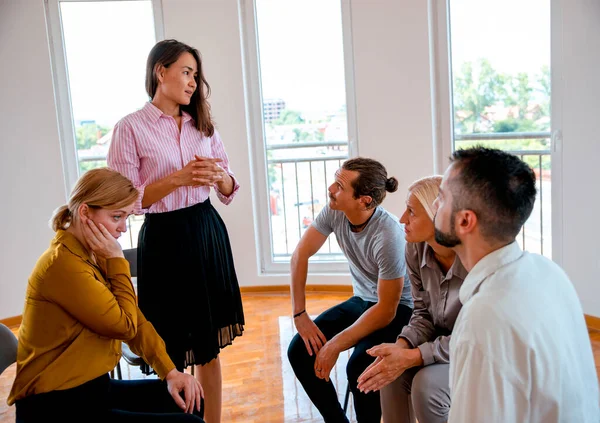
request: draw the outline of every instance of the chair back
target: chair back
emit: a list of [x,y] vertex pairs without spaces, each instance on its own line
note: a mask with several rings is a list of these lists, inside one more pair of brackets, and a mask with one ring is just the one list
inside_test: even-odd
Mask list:
[[125,259],[129,262],[130,266],[131,277],[137,277],[137,248],[133,248],[131,249],[127,249],[123,250],[124,255]]
[[2,374],[6,368],[16,362],[17,356],[17,350],[18,342],[16,337],[8,327],[3,324],[0,324],[0,374]]

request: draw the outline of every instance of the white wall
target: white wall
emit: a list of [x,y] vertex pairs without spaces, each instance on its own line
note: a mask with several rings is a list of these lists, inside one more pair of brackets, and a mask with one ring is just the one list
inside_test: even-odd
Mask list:
[[554,104],[558,117],[553,116],[554,129],[561,130],[563,135],[562,148],[562,220],[558,226],[563,229],[557,240],[563,244],[560,249],[561,263],[573,282],[581,299],[585,313],[600,317],[600,196],[599,179],[597,171],[600,158],[600,132],[598,126],[600,111],[600,3],[596,0],[553,0],[553,63],[557,72],[553,74],[553,88],[561,101]]
[[427,2],[408,0],[353,0],[352,5],[352,30],[354,50],[355,83],[358,125],[359,154],[379,160],[386,166],[388,173],[397,177],[400,183],[397,193],[388,196],[384,204],[387,209],[399,217],[404,210],[406,190],[414,180],[433,173],[433,159],[428,22]]
[[[427,3],[407,0],[352,1],[352,29],[358,127],[359,153],[383,161],[389,172],[400,180],[399,192],[388,196],[385,205],[389,210],[399,215],[403,209],[406,189],[413,180],[431,173],[433,169],[430,100],[427,12]],[[207,79],[212,87],[211,103],[213,112],[230,158],[232,167],[243,187],[234,202],[228,207],[217,206],[227,225],[231,237],[237,272],[241,285],[278,285],[289,284],[289,277],[284,275],[260,276],[257,261],[256,233],[252,216],[252,194],[250,184],[249,150],[255,141],[247,139],[238,6],[236,0],[162,0],[166,38],[177,38],[198,48],[203,56]],[[319,275],[309,277],[309,283],[326,284],[349,284],[347,276]]]
[[0,0],[0,57],[2,61],[0,76],[0,168],[1,199],[0,216],[2,239],[0,274],[0,319],[22,314],[27,279],[38,257],[48,246],[53,234],[47,223],[54,208],[65,203],[65,196],[49,55],[43,4],[42,0]]

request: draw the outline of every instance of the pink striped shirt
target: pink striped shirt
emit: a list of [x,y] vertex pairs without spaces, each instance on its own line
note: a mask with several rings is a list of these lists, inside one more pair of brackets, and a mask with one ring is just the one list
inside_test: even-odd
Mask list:
[[115,125],[107,158],[108,166],[129,178],[140,192],[134,211],[137,214],[166,212],[192,206],[206,200],[210,193],[210,186],[186,186],[178,188],[146,209],[141,208],[145,187],[181,169],[191,161],[195,159],[195,155],[223,159],[219,164],[233,179],[234,188],[231,194],[227,196],[221,193],[215,184],[215,192],[222,203],[229,204],[233,199],[239,189],[239,185],[229,167],[229,161],[219,134],[215,129],[213,137],[206,137],[195,128],[193,119],[188,113],[182,112],[181,132],[173,116],[164,115],[159,108],[148,102],[143,108],[125,117]]

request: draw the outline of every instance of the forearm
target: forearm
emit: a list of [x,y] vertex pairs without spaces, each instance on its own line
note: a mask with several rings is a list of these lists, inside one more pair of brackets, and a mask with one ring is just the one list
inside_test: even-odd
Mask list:
[[409,322],[402,330],[399,336],[406,338],[415,348],[425,342],[431,341],[435,335],[435,327],[432,321],[431,317],[426,309],[417,309],[415,306],[415,310]]
[[395,309],[393,313],[387,308],[382,307],[379,303],[369,309],[352,325],[334,337],[330,342],[334,342],[338,347],[339,351],[344,351],[354,346],[362,339],[368,335],[386,326],[391,323],[395,316]]
[[166,375],[176,367],[167,353],[164,342],[160,337],[151,323],[145,319],[144,315],[138,310],[138,329],[136,337],[127,342],[132,352],[142,357],[157,373],[161,379],[165,379]]
[[106,275],[107,284],[97,280],[93,272],[70,272],[62,268],[50,269],[48,278],[54,278],[62,283],[51,284],[44,290],[44,295],[48,300],[57,304],[66,312],[72,316],[79,322],[100,336],[122,340],[132,339],[137,333],[137,299],[130,280],[129,265],[124,258],[112,258],[105,261],[102,257],[99,261],[102,270]]
[[295,252],[292,257],[291,264],[291,288],[293,315],[305,310],[306,304],[306,284],[308,268],[308,258],[302,257],[302,255]]
[[176,176],[176,172],[164,178],[145,187],[144,195],[142,199],[142,208],[148,208],[153,204],[159,201],[174,191],[181,186]]

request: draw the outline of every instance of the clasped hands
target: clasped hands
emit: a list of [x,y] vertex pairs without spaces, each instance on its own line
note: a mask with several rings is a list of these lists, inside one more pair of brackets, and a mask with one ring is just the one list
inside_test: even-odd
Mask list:
[[366,368],[364,372],[358,377],[358,388],[361,392],[366,393],[377,391],[388,385],[402,375],[409,368],[422,365],[422,357],[419,348],[411,348],[406,340],[399,338],[396,343],[386,343],[379,345],[367,350],[368,354],[376,358],[374,362]]
[[184,168],[177,172],[175,180],[177,185],[182,186],[211,186],[217,183],[225,181],[228,177],[227,172],[217,164],[223,161],[221,158],[209,158],[195,155],[195,159],[189,162]]

